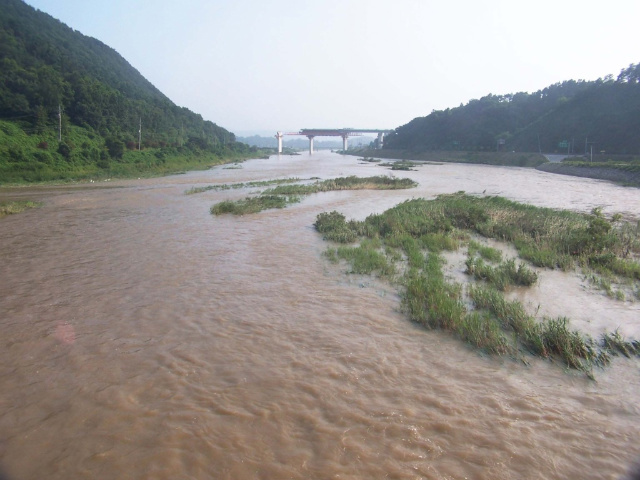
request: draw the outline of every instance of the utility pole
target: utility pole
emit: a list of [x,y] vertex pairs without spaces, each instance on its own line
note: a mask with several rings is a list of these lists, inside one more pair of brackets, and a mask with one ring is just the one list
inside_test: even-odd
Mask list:
[[139,131],[139,146],[138,150],[140,151],[141,149],[141,118],[140,116]]
[[59,142],[61,142],[61,132],[62,122],[61,109],[61,105],[59,104],[58,114],[59,120]]

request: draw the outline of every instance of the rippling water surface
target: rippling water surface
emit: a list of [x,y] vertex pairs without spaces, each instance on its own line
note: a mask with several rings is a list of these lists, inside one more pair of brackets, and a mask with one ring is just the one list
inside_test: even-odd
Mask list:
[[[597,383],[541,359],[526,367],[511,359],[484,357],[443,333],[423,330],[407,321],[399,311],[399,298],[392,287],[370,279],[347,275],[321,257],[326,246],[312,226],[318,212],[336,210],[358,220],[408,199],[464,190],[474,194],[498,195],[538,205],[586,211],[600,205],[608,215],[619,211],[629,218],[640,217],[639,190],[525,169],[462,165],[431,165],[395,175],[414,178],[421,186],[409,191],[333,192],[313,195],[288,208],[239,217],[210,215],[209,207],[218,200],[242,198],[257,188],[183,195],[192,186],[274,179],[389,174],[382,167],[329,153],[247,161],[240,170],[223,168],[158,179],[104,183],[90,187],[45,187],[2,190],[0,197],[42,199],[44,207],[0,220],[0,474],[9,480],[90,478],[219,479],[393,478],[398,479],[532,479],[619,478],[640,454],[640,375],[637,362],[618,358],[609,369],[596,372]],[[626,334],[640,338],[640,309],[632,302],[616,302],[590,290],[578,276],[546,271],[539,286],[522,295],[525,302],[572,318],[574,325],[594,333],[620,326]]]

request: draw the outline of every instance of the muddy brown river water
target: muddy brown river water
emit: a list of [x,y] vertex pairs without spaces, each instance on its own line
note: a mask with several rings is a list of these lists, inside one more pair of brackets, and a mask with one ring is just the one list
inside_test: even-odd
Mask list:
[[[596,383],[547,361],[532,359],[529,367],[508,358],[484,357],[443,333],[421,329],[404,318],[395,288],[371,279],[346,274],[321,256],[327,245],[312,227],[318,213],[337,209],[350,218],[362,219],[407,199],[463,190],[473,194],[497,195],[537,205],[586,211],[601,205],[607,215],[620,211],[628,218],[640,218],[640,191],[594,180],[560,176],[527,169],[464,165],[429,165],[394,175],[413,178],[421,185],[414,190],[317,193],[288,208],[239,217],[210,215],[209,206],[224,199],[242,198],[258,188],[183,194],[189,187],[290,177],[326,179],[346,175],[392,174],[388,169],[326,152],[318,152],[311,158],[308,154],[247,161],[238,169],[221,168],[158,179],[111,182],[79,186],[0,189],[0,200],[22,198],[43,200],[43,207],[0,220],[0,472],[2,480],[76,479],[618,479],[640,455],[640,363],[618,357],[609,368],[596,371]],[[608,327],[640,339],[640,303],[614,301],[588,287],[578,276],[547,271],[538,286],[521,295],[525,303],[572,319],[572,325],[596,334]]]

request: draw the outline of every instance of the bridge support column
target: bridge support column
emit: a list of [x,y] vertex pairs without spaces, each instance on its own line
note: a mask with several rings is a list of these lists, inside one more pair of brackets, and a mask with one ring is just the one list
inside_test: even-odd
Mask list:
[[312,155],[314,152],[314,136],[310,135],[306,137],[309,139],[309,153]]
[[343,136],[342,134],[343,144],[343,151],[346,151],[348,148],[348,140],[347,142],[348,135],[344,134]]
[[377,146],[376,144],[377,149],[382,149],[383,147],[383,142],[384,134],[383,132],[379,132],[377,138]]
[[283,134],[279,130],[275,136],[278,142],[278,151],[277,149],[278,154],[281,154],[282,152],[282,144]]

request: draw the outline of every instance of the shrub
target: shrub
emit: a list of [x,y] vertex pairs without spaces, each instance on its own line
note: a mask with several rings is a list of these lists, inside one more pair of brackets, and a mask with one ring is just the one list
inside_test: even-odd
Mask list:
[[65,159],[69,159],[71,154],[71,148],[68,144],[64,142],[60,142],[57,149],[58,153],[62,155]]

